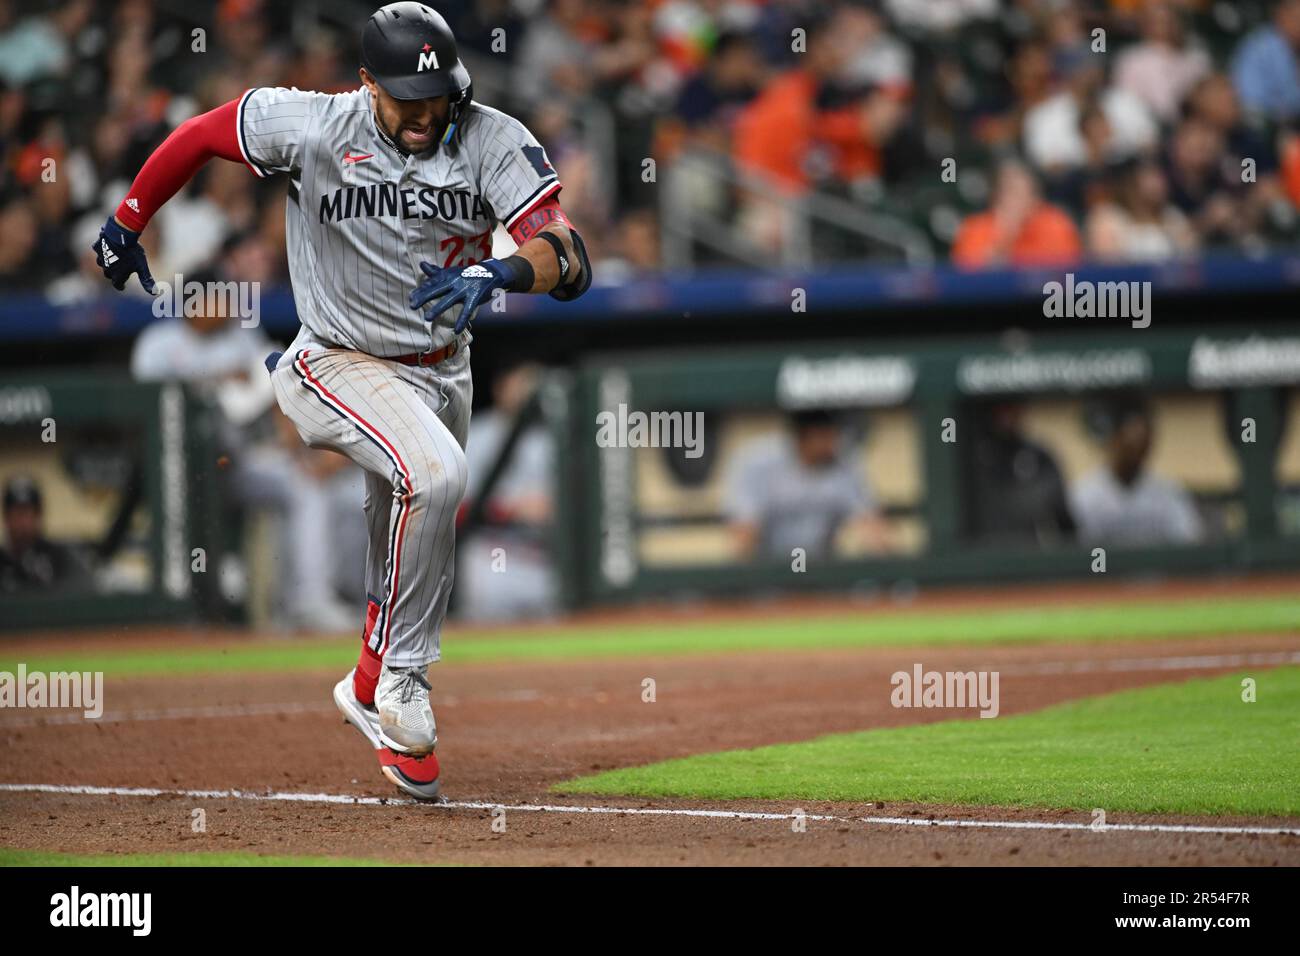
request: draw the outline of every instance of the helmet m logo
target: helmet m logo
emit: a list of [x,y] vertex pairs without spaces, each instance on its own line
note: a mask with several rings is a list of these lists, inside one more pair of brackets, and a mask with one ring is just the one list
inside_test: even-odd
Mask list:
[[420,55],[417,69],[417,73],[430,69],[436,70],[440,69],[436,51],[432,49],[430,45],[426,42]]

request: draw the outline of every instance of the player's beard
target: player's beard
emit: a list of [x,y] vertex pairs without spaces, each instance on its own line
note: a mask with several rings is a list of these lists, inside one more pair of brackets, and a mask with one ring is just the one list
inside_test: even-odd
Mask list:
[[430,125],[427,143],[412,143],[402,137],[403,130],[411,128],[411,124],[402,123],[399,116],[386,116],[381,103],[376,110],[376,119],[380,129],[399,149],[411,155],[422,155],[434,151],[440,143],[447,127],[447,119],[434,118]]

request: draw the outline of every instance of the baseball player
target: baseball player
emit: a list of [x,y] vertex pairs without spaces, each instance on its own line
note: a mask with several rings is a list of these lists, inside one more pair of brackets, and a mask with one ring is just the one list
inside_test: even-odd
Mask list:
[[[290,273],[301,329],[289,350],[267,359],[279,405],[308,445],[343,452],[366,471],[365,513],[370,531],[365,580],[369,597],[358,664],[333,690],[337,707],[376,749],[382,772],[400,789],[418,798],[437,798],[440,778],[427,666],[440,658],[440,635],[453,578],[454,518],[466,485],[465,441],[471,406],[470,325],[481,305],[503,292],[546,293],[565,302],[584,294],[592,280],[586,248],[558,205],[561,183],[543,148],[520,121],[472,100],[472,84],[443,17],[417,1],[386,4],[369,18],[361,37],[360,89],[332,95],[281,88],[260,88],[179,126],[150,157],[95,243],[99,266],[119,291],[134,272],[150,294],[156,290],[138,237],[156,211],[212,156],[245,164],[254,176],[287,178],[286,234]],[[519,245],[509,258],[492,258],[492,234],[501,222]]]

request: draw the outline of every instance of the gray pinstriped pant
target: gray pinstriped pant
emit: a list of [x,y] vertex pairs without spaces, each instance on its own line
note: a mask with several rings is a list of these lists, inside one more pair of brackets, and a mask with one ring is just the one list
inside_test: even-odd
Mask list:
[[454,577],[455,517],[466,487],[467,469],[464,452],[472,399],[469,346],[435,367],[411,367],[358,352],[323,346],[304,329],[282,358],[271,378],[279,404],[308,446],[338,451],[365,469],[365,509],[369,536],[365,588],[381,608],[369,644],[392,667],[422,666],[440,659],[440,635]]

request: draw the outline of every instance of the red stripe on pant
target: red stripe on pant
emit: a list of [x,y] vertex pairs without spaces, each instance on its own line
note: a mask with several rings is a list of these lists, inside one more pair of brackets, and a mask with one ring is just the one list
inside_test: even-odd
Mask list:
[[401,511],[395,528],[391,547],[393,563],[393,570],[388,583],[388,592],[385,597],[383,637],[378,653],[381,658],[389,646],[391,630],[392,609],[397,599],[402,547],[407,521],[410,511],[410,500],[413,489],[410,472],[393,444],[379,431],[328,389],[314,376],[306,362],[311,350],[303,350],[296,361],[308,386],[329,405],[362,430],[365,435],[388,451],[401,476],[405,492],[401,500]]

